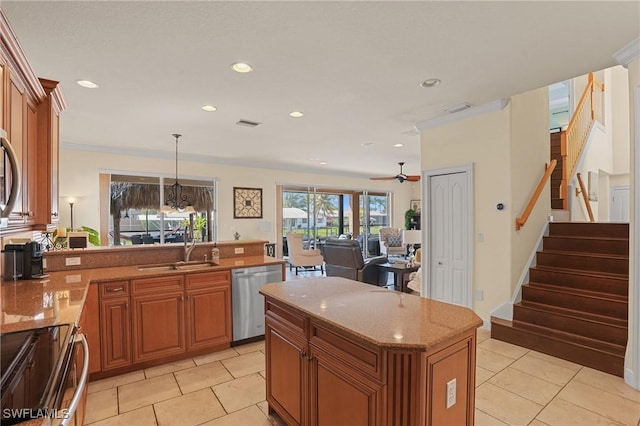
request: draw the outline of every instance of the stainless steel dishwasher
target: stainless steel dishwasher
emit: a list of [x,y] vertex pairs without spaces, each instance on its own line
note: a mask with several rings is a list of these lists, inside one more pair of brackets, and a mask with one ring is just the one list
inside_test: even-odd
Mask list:
[[265,334],[264,323],[264,297],[258,292],[261,287],[269,283],[282,281],[282,265],[277,264],[236,269],[232,269],[232,296],[233,318],[233,342],[235,342]]

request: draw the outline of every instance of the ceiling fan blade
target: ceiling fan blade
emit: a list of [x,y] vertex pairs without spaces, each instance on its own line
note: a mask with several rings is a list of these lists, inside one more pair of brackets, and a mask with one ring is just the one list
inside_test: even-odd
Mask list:
[[394,176],[389,176],[387,177],[371,177],[368,179],[373,180],[393,180],[397,178]]
[[408,175],[406,179],[406,181],[415,182],[419,181],[421,178],[421,176],[419,175]]

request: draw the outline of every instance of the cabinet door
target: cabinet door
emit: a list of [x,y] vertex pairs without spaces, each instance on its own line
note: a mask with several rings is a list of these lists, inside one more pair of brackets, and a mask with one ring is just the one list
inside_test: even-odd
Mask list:
[[185,351],[185,332],[183,290],[155,295],[133,296],[133,320],[134,362],[140,362],[181,353]]
[[212,346],[230,343],[232,330],[231,323],[231,295],[229,283],[225,285],[214,287],[210,289],[186,290],[187,350],[194,350]]
[[101,331],[102,370],[106,370],[118,367],[126,366],[131,364],[131,326],[129,302],[129,298],[115,298],[117,299],[102,300],[100,309]]
[[267,401],[271,409],[275,409],[287,424],[293,424],[298,425],[307,424],[307,407],[308,365],[305,336],[294,332],[277,321],[267,316],[265,328],[266,362],[267,388]]
[[311,420],[310,425],[325,425],[330,424],[334,426],[382,425],[383,394],[381,385],[375,383],[366,377],[357,373],[347,365],[341,365],[340,361],[322,351],[316,350],[312,347],[310,351],[310,406]]
[[25,217],[24,213],[28,208],[25,196],[25,190],[28,184],[28,168],[26,130],[26,95],[24,87],[16,80],[10,70],[6,70],[9,74],[8,100],[7,104],[8,108],[8,124],[7,128],[8,138],[14,150],[21,169],[22,184],[20,193],[16,200],[14,210],[9,217],[10,225],[18,227],[23,225],[25,221]]

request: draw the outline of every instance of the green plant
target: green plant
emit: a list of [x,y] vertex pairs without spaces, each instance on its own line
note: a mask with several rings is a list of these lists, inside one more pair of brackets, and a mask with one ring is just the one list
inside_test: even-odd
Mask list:
[[[193,229],[196,230],[201,230],[205,228],[207,222],[205,217],[203,216],[195,216],[194,220],[193,221]],[[191,221],[187,218],[186,218],[179,223],[184,226],[189,226],[190,222]]]
[[417,214],[417,211],[412,209],[410,209],[406,211],[404,216],[405,220],[405,229],[410,229],[411,225],[411,220],[413,216]]

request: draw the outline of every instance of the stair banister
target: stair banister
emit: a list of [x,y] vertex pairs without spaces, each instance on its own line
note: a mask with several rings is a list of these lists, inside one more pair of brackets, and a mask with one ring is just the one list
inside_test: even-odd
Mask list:
[[516,230],[520,230],[524,226],[536,203],[545,186],[548,182],[557,164],[557,160],[553,159],[549,164],[545,164],[545,172],[537,186],[528,203],[524,211],[521,216],[516,219]]
[[579,185],[580,189],[578,190],[576,187],[576,196],[580,194],[582,194],[582,198],[585,204],[589,218],[590,222],[595,222],[592,210],[586,189],[583,181],[581,177],[581,173],[577,173],[577,178]]

